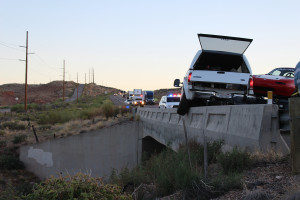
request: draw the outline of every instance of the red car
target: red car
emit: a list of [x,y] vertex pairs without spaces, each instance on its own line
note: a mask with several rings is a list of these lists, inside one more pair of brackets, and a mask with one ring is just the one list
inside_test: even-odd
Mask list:
[[273,95],[274,97],[283,98],[289,97],[293,94],[295,90],[294,79],[294,68],[276,68],[273,70],[265,75],[253,75],[253,84],[254,94],[257,96],[267,96],[267,91],[273,91]]

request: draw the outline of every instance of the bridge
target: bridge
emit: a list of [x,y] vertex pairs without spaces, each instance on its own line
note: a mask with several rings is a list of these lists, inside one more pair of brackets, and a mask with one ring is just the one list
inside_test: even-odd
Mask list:
[[176,151],[181,144],[185,143],[184,123],[185,125],[188,139],[203,142],[205,136],[210,140],[225,140],[224,150],[229,150],[235,146],[252,151],[258,150],[265,151],[272,149],[278,152],[285,154],[289,153],[289,147],[281,136],[279,129],[278,105],[235,105],[233,106],[215,106],[191,108],[189,114],[183,117],[177,114],[175,109],[142,108],[138,108],[136,112],[136,117],[139,121],[130,121],[82,134],[60,138],[34,144],[23,146],[20,149],[20,160],[23,161],[27,169],[35,174],[42,179],[49,177],[50,175],[67,174],[75,174],[79,172],[87,172],[94,176],[98,176],[107,177],[113,168],[119,171],[124,167],[132,168],[136,166],[141,162],[142,152],[144,151],[148,152],[159,151],[167,146]]
[[254,104],[252,105],[244,105],[196,107],[190,109],[189,113],[185,116],[181,116],[176,113],[176,109],[164,109],[142,108],[138,108],[137,113],[140,118],[141,135],[144,138],[148,136],[153,138],[160,143],[170,146],[173,150],[177,150],[180,144],[184,143],[185,139],[183,123],[185,125],[189,140],[196,140],[202,144],[205,136],[211,140],[224,140],[225,144],[224,149],[229,150],[235,146],[252,151],[259,150],[265,152],[271,149],[281,153],[286,154],[290,151],[289,146],[280,134],[279,125],[278,105]]

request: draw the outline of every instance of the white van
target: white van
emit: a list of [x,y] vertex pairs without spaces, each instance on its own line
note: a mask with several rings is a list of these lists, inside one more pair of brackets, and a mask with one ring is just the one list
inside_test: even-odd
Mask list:
[[[203,34],[198,34],[199,41],[202,49],[197,52],[183,80],[182,87],[181,101],[177,113],[181,115],[186,114],[191,106],[205,105],[209,102],[216,102],[216,104],[233,104],[235,95],[246,99],[248,94],[253,94],[253,87],[252,72],[247,59],[244,53],[253,40],[251,39],[224,36]],[[180,87],[180,80],[176,79],[174,82],[174,87]]]

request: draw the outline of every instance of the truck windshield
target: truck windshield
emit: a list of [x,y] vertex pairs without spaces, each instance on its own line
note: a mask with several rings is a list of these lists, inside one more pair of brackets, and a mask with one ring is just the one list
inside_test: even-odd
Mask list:
[[152,99],[153,97],[153,92],[147,91],[146,94],[148,96],[145,96],[149,99]]

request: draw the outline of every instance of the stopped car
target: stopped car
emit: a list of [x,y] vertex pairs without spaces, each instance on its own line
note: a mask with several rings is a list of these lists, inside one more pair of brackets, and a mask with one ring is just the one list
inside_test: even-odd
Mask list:
[[130,99],[128,99],[123,102],[127,105],[132,105],[132,100]]
[[164,109],[174,108],[178,108],[180,101],[180,94],[171,94],[167,96],[162,96],[162,97],[159,103],[159,108],[161,109],[165,108]]
[[134,98],[136,99],[132,100],[132,104],[133,106],[137,106],[144,107],[144,102],[142,98]]
[[287,68],[284,67],[280,68],[276,68],[274,69],[270,72],[264,75],[253,75],[253,84],[254,94],[257,96],[267,96],[267,91],[271,91],[273,92],[273,96],[277,98],[287,98],[291,96],[294,92],[295,91],[294,76],[294,68]]
[[253,40],[251,39],[216,35],[202,34],[198,34],[198,36],[202,50],[199,50],[194,57],[191,64],[188,69],[182,83],[177,78],[174,82],[174,86],[179,88],[181,83],[182,85],[181,99],[177,113],[181,115],[186,114],[191,106],[200,106],[209,103],[213,105],[216,104],[233,104],[235,97],[239,97],[243,99],[246,99],[248,95],[253,95],[252,80],[252,73],[250,65],[244,53]]

